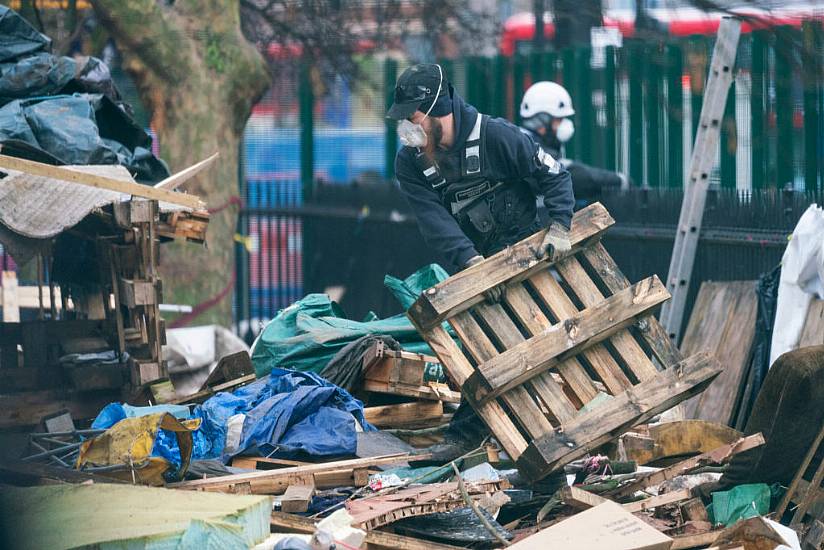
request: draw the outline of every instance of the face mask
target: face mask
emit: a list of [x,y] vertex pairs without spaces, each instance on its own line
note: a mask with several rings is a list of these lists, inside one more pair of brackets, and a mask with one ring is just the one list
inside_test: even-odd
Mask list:
[[397,132],[402,145],[411,147],[422,148],[426,146],[428,140],[426,132],[420,124],[415,124],[408,120],[404,119],[398,123]]
[[559,142],[564,143],[570,140],[574,134],[575,129],[574,124],[572,120],[568,118],[565,118],[560,121],[556,131],[556,136]]
[[[427,135],[421,124],[412,123],[410,120],[404,119],[398,123],[397,130],[399,139],[402,145],[419,148],[426,147],[428,140]],[[433,108],[439,97],[443,81],[443,73],[440,65],[437,65],[439,70],[439,83],[435,98],[426,113],[422,121],[426,119]]]

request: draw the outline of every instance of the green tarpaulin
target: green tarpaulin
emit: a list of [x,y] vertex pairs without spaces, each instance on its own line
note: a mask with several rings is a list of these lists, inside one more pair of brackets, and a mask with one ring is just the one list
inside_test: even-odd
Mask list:
[[[252,359],[258,377],[266,375],[274,368],[284,368],[302,371],[320,372],[332,357],[345,345],[367,334],[382,334],[391,336],[406,350],[419,353],[433,354],[404,314],[384,319],[357,321],[347,319],[341,307],[324,294],[311,294],[281,311],[263,330],[253,346]],[[402,305],[405,310],[423,290],[448,277],[447,273],[438,265],[432,264],[421,269],[402,281],[390,276],[386,277],[385,283]]]

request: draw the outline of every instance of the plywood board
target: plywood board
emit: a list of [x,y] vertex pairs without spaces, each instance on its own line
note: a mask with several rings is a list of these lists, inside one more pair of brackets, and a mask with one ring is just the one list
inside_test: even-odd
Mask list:
[[701,286],[681,346],[682,353],[687,356],[704,351],[714,355],[723,369],[721,373],[702,394],[686,402],[686,417],[712,421],[729,425],[733,420],[743,387],[751,355],[757,311],[757,297],[755,291],[755,281],[733,281],[729,282],[704,282]]

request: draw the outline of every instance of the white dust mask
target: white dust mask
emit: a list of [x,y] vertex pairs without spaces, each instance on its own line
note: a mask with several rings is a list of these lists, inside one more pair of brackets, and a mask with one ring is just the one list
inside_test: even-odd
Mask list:
[[564,143],[570,140],[574,134],[575,129],[574,124],[572,120],[568,118],[565,118],[560,121],[556,131],[556,136],[559,142]]

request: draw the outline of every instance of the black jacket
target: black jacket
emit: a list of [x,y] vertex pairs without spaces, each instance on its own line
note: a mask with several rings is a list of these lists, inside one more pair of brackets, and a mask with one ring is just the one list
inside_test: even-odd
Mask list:
[[[495,191],[496,201],[502,192],[500,203],[510,206],[513,198],[518,199],[524,188],[529,190],[529,201],[519,200],[517,204],[520,211],[509,216],[515,228],[508,228],[494,246],[487,244],[481,246],[470,239],[444,205],[438,192],[427,183],[415,159],[416,149],[404,146],[395,157],[395,172],[401,189],[416,216],[420,230],[427,244],[459,269],[472,257],[479,254],[489,254],[500,248],[513,244],[537,229],[535,198],[542,194],[551,220],[568,228],[571,222],[574,200],[570,175],[562,166],[552,171],[547,163],[552,159],[541,161],[539,145],[516,126],[503,119],[491,118],[486,127],[485,152],[482,158],[485,172],[490,180],[507,182],[500,191]],[[450,150],[436,152],[435,160],[442,169],[459,159],[476,118],[477,110],[465,102],[451,87],[456,138]]]
[[[614,188],[620,188],[623,182],[617,173],[607,170],[590,166],[576,161],[564,161],[572,179],[575,199],[586,204],[597,201],[603,189]],[[559,144],[548,139],[528,129],[524,128],[521,130],[542,146],[544,150],[557,159],[560,158]]]

